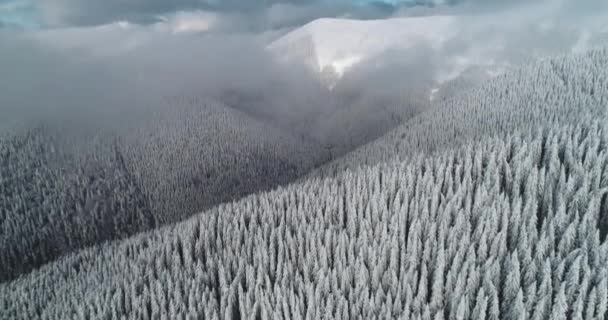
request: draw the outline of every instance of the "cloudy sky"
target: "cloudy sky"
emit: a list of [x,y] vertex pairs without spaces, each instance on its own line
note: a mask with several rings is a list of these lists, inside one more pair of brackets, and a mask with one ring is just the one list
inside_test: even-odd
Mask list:
[[[406,54],[398,55],[407,58],[402,69],[387,67],[381,70],[410,70],[409,65],[424,66],[429,78],[436,79],[463,61],[508,66],[535,57],[571,51],[582,51],[602,43],[608,43],[608,0],[264,0],[0,0],[0,71],[0,121],[8,118],[8,107],[15,118],[24,114],[56,114],[56,108],[77,108],[102,109],[111,106],[144,105],[158,96],[177,94],[203,95],[223,98],[227,93],[256,98],[263,107],[302,109],[310,105],[323,106],[327,101],[311,102],[310,97],[320,96],[308,70],[295,66],[282,66],[266,48],[267,44],[292,29],[320,17],[380,18],[384,17],[445,14],[455,16],[457,33],[421,62]],[[374,81],[378,87],[395,82],[390,73],[385,82]],[[361,77],[361,87],[370,88],[375,84],[367,82],[368,77]],[[259,92],[272,93],[272,100],[259,99]],[[399,72],[400,82],[409,83],[416,79],[403,78],[405,72]],[[415,45],[413,51],[427,52]]]
[[331,16],[362,12],[361,7],[366,7],[365,12],[378,11],[390,11],[396,3],[365,3],[361,1],[283,0],[128,0],[106,0],[102,1],[80,0],[0,0],[0,25],[5,27],[34,28],[96,25],[109,23],[117,21],[125,21],[144,24],[156,22],[164,16],[173,14],[177,12],[202,11],[219,15],[239,15],[242,21],[245,15],[250,19],[257,20],[277,20],[273,22],[291,18],[295,20],[327,15]]
[[[144,24],[153,23],[179,12],[203,11],[207,13],[231,19],[241,27],[256,30],[283,27],[303,23],[318,17],[341,16],[364,18],[376,18],[393,14],[400,8],[415,6],[435,6],[450,5],[463,2],[494,3],[498,1],[464,0],[127,0],[0,0],[0,25],[5,27],[24,28],[28,29],[35,28],[100,25],[120,21]],[[518,0],[508,0],[513,2]]]
[[[100,25],[118,22],[126,22],[138,24],[154,24],[176,16],[191,13],[204,14],[207,23],[212,23],[221,30],[262,31],[297,26],[321,17],[382,18],[407,10],[411,12],[437,12],[439,8],[462,8],[482,10],[499,7],[547,2],[547,0],[532,1],[520,0],[0,0],[0,27],[20,29],[33,29]],[[560,2],[567,6],[596,10],[606,10],[608,1],[598,0],[551,0],[551,2]],[[417,7],[418,11],[412,11],[411,7]]]

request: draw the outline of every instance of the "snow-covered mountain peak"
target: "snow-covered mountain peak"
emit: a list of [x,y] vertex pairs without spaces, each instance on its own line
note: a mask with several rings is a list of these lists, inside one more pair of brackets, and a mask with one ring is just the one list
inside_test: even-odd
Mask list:
[[427,16],[376,20],[358,20],[331,18],[325,18],[316,20],[283,36],[269,45],[268,49],[282,60],[287,62],[294,61],[303,62],[311,66],[314,70],[325,74],[329,72],[339,79],[350,68],[365,60],[370,59],[389,50],[404,50],[422,46],[438,49],[450,36],[454,31],[453,25],[455,18],[450,16]]

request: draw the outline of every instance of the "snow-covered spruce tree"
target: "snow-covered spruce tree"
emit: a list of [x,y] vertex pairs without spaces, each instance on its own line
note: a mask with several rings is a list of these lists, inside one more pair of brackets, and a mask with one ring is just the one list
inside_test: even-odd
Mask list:
[[381,138],[350,153],[316,170],[312,176],[329,176],[339,173],[345,169],[391,161],[397,158],[406,159],[420,153],[432,154],[456,146],[491,137],[503,137],[515,130],[530,132],[537,128],[579,123],[584,117],[604,115],[608,104],[608,49],[595,49],[579,55],[567,55],[538,61],[510,71],[494,79],[488,81],[483,85],[460,93],[429,110],[418,114]]
[[[110,145],[90,139],[91,148],[80,149],[76,152],[68,152],[63,147],[68,143],[59,139],[60,133],[42,127],[24,131],[24,133],[0,138],[0,227],[0,282],[30,270],[67,252],[107,240],[122,237],[154,226],[145,198],[124,166],[121,153]],[[93,153],[89,153],[93,149],[98,149]]]
[[220,203],[286,183],[303,174],[319,163],[327,160],[321,146],[311,141],[298,137],[229,107],[207,99],[177,96],[167,98],[167,107],[155,109],[146,124],[121,136],[120,149],[125,153],[125,163],[150,201],[153,214],[160,224],[171,223]]
[[73,129],[65,124],[48,123],[0,137],[0,282],[16,277],[72,251],[109,240],[119,239],[167,223],[175,222],[214,205],[287,182],[301,175],[320,161],[326,161],[321,147],[309,141],[304,141],[230,109],[204,99],[178,97],[169,99],[166,106],[153,109],[131,128],[113,131]]
[[0,284],[0,316],[10,319],[64,319],[75,318],[140,319],[156,318],[365,319],[403,318],[412,319],[602,319],[606,317],[608,249],[604,220],[608,210],[604,205],[608,189],[608,121],[603,118],[568,126],[540,128],[533,134],[514,134],[440,152],[430,157],[418,156],[407,162],[396,161],[371,167],[345,171],[331,178],[310,180],[215,207],[188,220],[118,242],[98,246],[64,257],[14,281]]

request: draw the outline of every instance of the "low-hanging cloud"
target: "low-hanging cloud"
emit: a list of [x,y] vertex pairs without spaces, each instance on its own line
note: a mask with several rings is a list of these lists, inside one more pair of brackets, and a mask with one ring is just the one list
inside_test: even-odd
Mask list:
[[[84,4],[76,0],[50,0],[46,5],[76,4],[68,10],[90,10],[99,5],[100,22],[110,19],[122,20],[112,12],[122,12],[125,21],[89,27],[74,27],[16,33],[6,30],[0,33],[0,80],[0,111],[3,115],[2,124],[34,118],[50,118],[107,119],[110,124],[130,113],[135,119],[149,106],[160,105],[164,97],[176,95],[204,97],[219,100],[230,106],[301,132],[336,134],[341,126],[326,119],[342,118],[349,106],[359,106],[357,112],[368,112],[402,104],[404,91],[411,92],[420,103],[411,110],[428,107],[429,91],[439,84],[454,81],[474,67],[479,74],[500,71],[532,58],[572,51],[582,51],[607,39],[608,29],[604,19],[607,6],[588,0],[582,0],[577,7],[566,1],[547,0],[533,4],[514,2],[510,6],[485,4],[484,10],[469,10],[475,0],[459,6],[438,5],[431,11],[423,12],[415,8],[399,11],[396,16],[438,13],[455,16],[456,23],[450,37],[438,48],[416,45],[403,52],[387,52],[363,61],[332,91],[319,82],[318,76],[304,64],[278,62],[266,49],[267,44],[283,32],[268,31],[304,23],[319,16],[339,16],[350,10],[350,4],[341,3],[331,4],[275,1],[264,10],[186,10],[192,7],[200,8],[198,1],[178,1],[169,6],[160,1],[132,2],[128,10],[118,4]],[[163,14],[157,21],[139,23],[127,17],[132,12],[145,12],[150,17]],[[355,16],[378,17],[391,11],[376,4],[377,11],[358,12]],[[335,115],[319,122],[320,115],[336,111]],[[210,30],[229,31],[250,30],[250,32],[205,32]],[[356,122],[368,117],[359,114]],[[238,8],[238,0],[231,5]],[[148,9],[137,9],[141,5]]]
[[372,18],[385,16],[391,13],[393,6],[388,4],[378,5],[383,2],[360,3],[346,0],[335,0],[331,1],[319,0],[190,0],[176,0],[172,1],[158,0],[137,0],[127,1],[117,0],[97,1],[75,0],[46,0],[37,2],[35,6],[39,14],[40,23],[45,26],[52,27],[81,26],[101,25],[118,21],[127,21],[132,23],[151,24],[161,21],[164,17],[172,15],[176,12],[193,11],[202,11],[222,17],[222,29],[245,31],[255,31],[291,27],[322,17],[347,16],[361,18]]
[[301,65],[281,66],[265,49],[265,35],[202,35],[194,33],[175,34],[156,28],[115,24],[103,27],[56,30],[27,33],[0,32],[0,89],[0,112],[3,116],[0,125],[19,124],[32,120],[65,118],[98,122],[104,118],[106,123],[143,114],[150,107],[161,107],[166,98],[173,96],[196,97],[220,100],[233,107],[257,116],[294,118],[296,113],[311,113],[325,89],[316,81],[315,75]]
[[[436,14],[440,12],[462,13],[483,12],[508,9],[536,3],[544,4],[549,1],[499,0],[175,0],[171,1],[159,0],[132,0],[128,1],[118,0],[97,1],[79,0],[9,0],[0,14],[0,22],[3,16],[19,17],[20,24],[37,25],[50,27],[86,26],[106,24],[121,21],[142,24],[151,24],[156,23],[177,12],[192,11],[202,11],[221,17],[223,29],[257,31],[296,26],[321,17],[379,18],[389,16],[396,12],[400,15]],[[566,0],[549,0],[554,3],[560,3],[564,10],[573,16],[581,12],[601,12],[606,10],[608,6],[605,1],[591,0],[572,1]]]

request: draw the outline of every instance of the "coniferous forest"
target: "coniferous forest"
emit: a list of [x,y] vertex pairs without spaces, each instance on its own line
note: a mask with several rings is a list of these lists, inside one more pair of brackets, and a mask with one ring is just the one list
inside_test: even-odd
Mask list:
[[608,50],[596,49],[580,54],[570,54],[531,62],[443,101],[439,105],[422,112],[375,141],[319,167],[330,158],[322,144],[260,124],[256,120],[202,100],[179,100],[184,107],[152,119],[154,124],[118,134],[95,136],[96,145],[81,148],[68,134],[44,126],[2,138],[0,145],[0,281],[0,319],[529,319],[607,319],[608,308]]
[[82,130],[63,130],[56,124],[37,127],[0,138],[0,219],[3,231],[0,235],[0,281],[8,280],[72,251],[104,241],[121,238],[173,222],[210,207],[257,190],[273,187],[296,177],[325,159],[326,155],[320,146],[283,133],[216,104],[202,99],[184,99],[170,98],[171,109],[154,110],[154,114],[145,123],[125,132],[93,132]]

